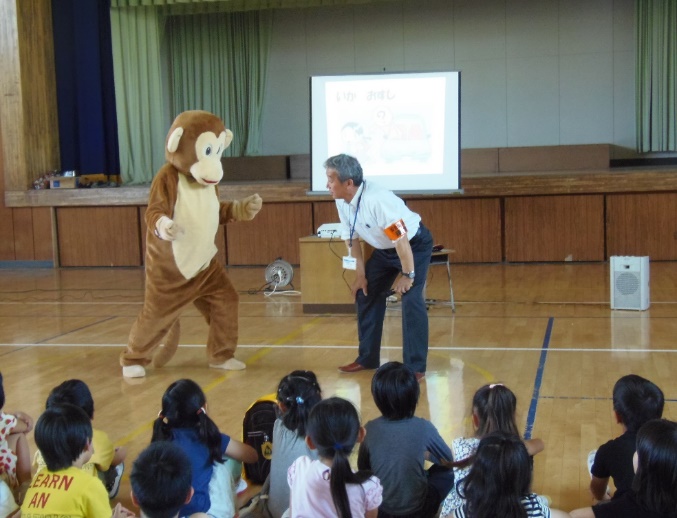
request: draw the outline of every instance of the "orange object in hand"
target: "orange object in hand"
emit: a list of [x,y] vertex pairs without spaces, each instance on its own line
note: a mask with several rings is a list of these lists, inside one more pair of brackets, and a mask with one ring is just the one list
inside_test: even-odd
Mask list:
[[407,234],[407,229],[404,220],[400,219],[384,229],[384,232],[388,238],[392,241],[396,241]]

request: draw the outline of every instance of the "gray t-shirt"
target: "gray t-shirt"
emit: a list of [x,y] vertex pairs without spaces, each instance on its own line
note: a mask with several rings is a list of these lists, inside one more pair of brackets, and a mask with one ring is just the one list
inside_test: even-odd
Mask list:
[[423,505],[427,492],[427,478],[424,468],[425,454],[429,451],[431,462],[437,462],[441,459],[452,461],[452,452],[431,422],[418,417],[392,421],[382,417],[366,423],[366,437],[359,450],[358,461],[359,469],[371,469],[374,475],[379,478],[383,487],[383,501],[380,507],[386,513],[398,515],[414,513]]
[[289,507],[290,501],[290,490],[287,480],[287,473],[290,466],[298,457],[306,455],[315,461],[318,457],[317,450],[310,450],[305,443],[305,437],[299,437],[295,431],[291,431],[282,423],[281,419],[277,419],[274,424],[273,437],[273,451],[270,474],[270,488],[268,508],[274,518],[280,518]]

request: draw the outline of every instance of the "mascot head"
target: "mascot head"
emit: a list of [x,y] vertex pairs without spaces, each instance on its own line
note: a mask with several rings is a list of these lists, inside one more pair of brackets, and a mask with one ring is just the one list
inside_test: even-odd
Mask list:
[[209,112],[193,110],[184,112],[177,116],[169,131],[166,142],[166,159],[181,173],[192,176],[200,185],[209,186],[217,184],[223,177],[221,158],[222,153],[231,143],[233,136],[232,132],[226,128],[221,119]]

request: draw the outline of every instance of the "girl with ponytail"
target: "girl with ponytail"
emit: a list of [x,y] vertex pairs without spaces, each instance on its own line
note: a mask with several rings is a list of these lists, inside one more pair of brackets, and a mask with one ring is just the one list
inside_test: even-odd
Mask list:
[[219,517],[235,515],[233,502],[234,494],[231,475],[225,463],[227,459],[249,463],[256,462],[258,455],[253,448],[220,432],[217,426],[207,414],[206,399],[205,394],[197,383],[188,379],[180,379],[169,386],[163,396],[161,409],[154,423],[151,442],[162,441],[170,441],[176,443],[191,459],[193,498],[180,510],[180,516],[185,516],[200,512]]
[[[472,405],[472,421],[475,431],[474,437],[461,437],[453,440],[451,446],[454,458],[457,462],[467,461],[464,466],[454,468],[455,482],[451,490],[443,501],[440,518],[447,518],[454,515],[454,511],[462,505],[463,501],[458,491],[460,484],[469,473],[472,462],[480,441],[484,437],[494,432],[503,432],[518,437],[520,436],[516,421],[516,396],[509,388],[500,383],[486,384],[479,388],[474,395]],[[544,449],[544,442],[540,439],[522,440],[529,456],[532,457]]]
[[291,489],[290,517],[312,516],[319,518],[376,518],[382,499],[382,487],[379,480],[368,471],[353,472],[349,460],[356,443],[363,441],[366,431],[360,424],[358,413],[352,403],[342,398],[333,397],[319,402],[310,413],[307,425],[306,441],[309,447],[318,451],[319,460],[312,460],[306,456],[299,457],[290,467],[288,473],[288,482]]
[[314,460],[318,458],[316,450],[309,449],[305,441],[307,423],[309,415],[314,406],[322,399],[321,390],[316,376],[312,371],[302,370],[295,370],[281,379],[278,386],[277,398],[280,414],[274,425],[273,432],[273,449],[270,475],[262,490],[262,494],[267,494],[268,498],[262,505],[266,507],[268,514],[262,514],[276,518],[280,518],[289,507],[290,490],[287,481],[287,472],[292,463],[299,457],[305,455]]

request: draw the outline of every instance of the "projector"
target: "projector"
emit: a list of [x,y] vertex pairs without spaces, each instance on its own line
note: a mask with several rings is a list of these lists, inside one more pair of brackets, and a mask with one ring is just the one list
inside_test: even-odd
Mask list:
[[317,232],[317,236],[321,238],[333,238],[340,239],[340,233],[341,223],[329,223],[327,224],[320,225]]

